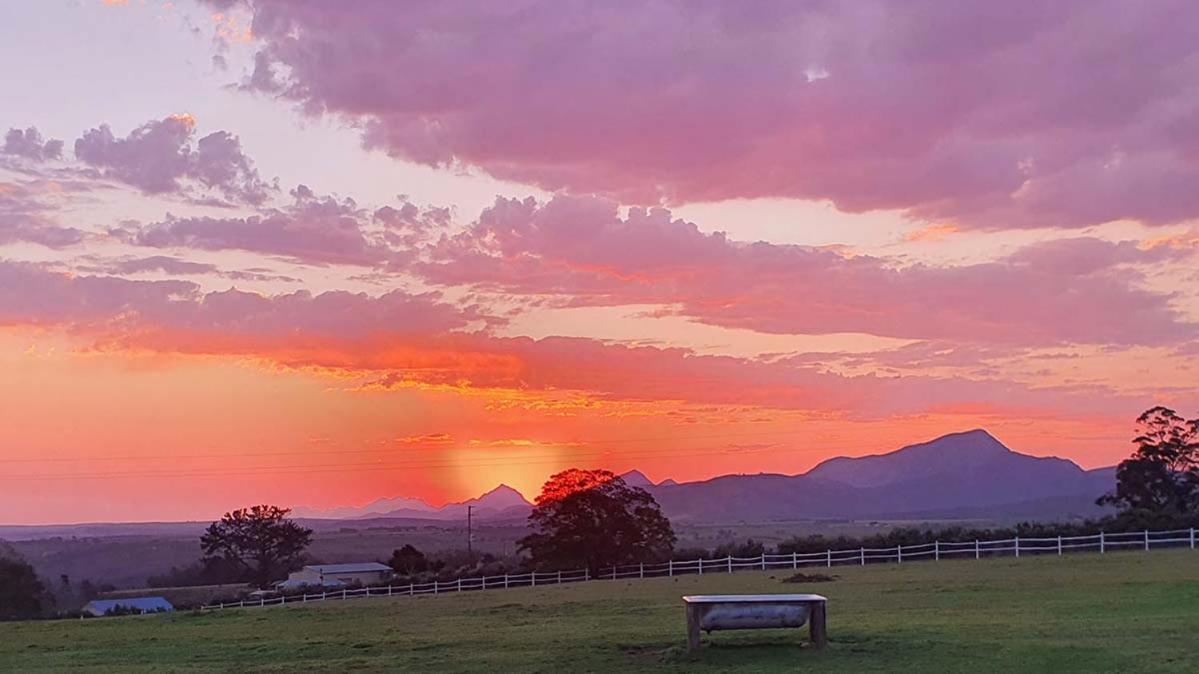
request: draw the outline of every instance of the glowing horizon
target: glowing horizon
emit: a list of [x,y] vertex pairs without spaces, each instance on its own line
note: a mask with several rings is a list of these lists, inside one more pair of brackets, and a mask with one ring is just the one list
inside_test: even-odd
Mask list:
[[[1136,414],[1158,403],[1192,416],[1199,407],[1199,200],[1192,195],[1199,175],[1199,49],[1185,29],[1196,8],[1056,5],[1022,13],[882,1],[828,6],[654,3],[618,11],[597,7],[566,18],[560,5],[444,7],[264,0],[88,1],[69,6],[13,5],[0,11],[0,53],[10,65],[13,96],[0,114],[0,234],[0,524],[207,519],[254,502],[325,509],[404,495],[437,504],[467,500],[504,482],[532,499],[548,475],[566,468],[598,468],[689,481],[731,473],[801,473],[830,456],[876,454],[966,429],[985,428],[1016,452],[1066,458],[1091,469],[1126,458]],[[591,39],[563,40],[568,24]]]

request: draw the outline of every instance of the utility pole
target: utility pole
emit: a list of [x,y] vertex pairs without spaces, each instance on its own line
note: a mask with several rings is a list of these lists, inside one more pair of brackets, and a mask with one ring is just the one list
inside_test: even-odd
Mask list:
[[467,507],[468,513],[467,523],[468,525],[468,555],[473,556],[473,541],[472,518],[473,505],[468,505]]

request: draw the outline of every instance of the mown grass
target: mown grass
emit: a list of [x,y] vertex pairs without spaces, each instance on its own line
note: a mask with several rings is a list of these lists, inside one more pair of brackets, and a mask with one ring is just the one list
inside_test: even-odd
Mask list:
[[[775,671],[800,668],[852,672],[879,671],[1197,671],[1199,657],[1199,552],[1183,551],[932,562],[833,568],[836,581],[810,585],[781,584],[788,571],[750,572],[647,580],[613,581],[414,598],[362,599],[304,606],[77,621],[0,624],[0,670],[223,671],[552,671],[564,674],[635,669],[643,671]],[[682,594],[817,592],[829,597],[829,648],[819,652],[804,646],[806,630],[770,630],[714,633],[697,655],[685,652]]]

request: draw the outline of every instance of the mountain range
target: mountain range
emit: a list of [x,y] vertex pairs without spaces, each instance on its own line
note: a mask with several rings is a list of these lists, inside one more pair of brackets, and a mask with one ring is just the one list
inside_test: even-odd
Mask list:
[[420,499],[402,497],[382,498],[361,507],[340,507],[327,510],[299,507],[293,508],[293,515],[298,518],[350,520],[384,518],[403,518],[441,520],[466,519],[468,507],[472,509],[472,515],[483,520],[522,518],[526,516],[532,505],[520,492],[506,485],[502,484],[476,498],[439,507],[432,506]]
[[[764,474],[723,476],[703,481],[683,483],[667,480],[655,483],[637,469],[621,475],[627,483],[651,491],[671,520],[696,523],[729,523],[811,519],[1055,519],[1094,516],[1104,513],[1093,501],[1114,487],[1114,467],[1086,470],[1071,461],[1055,457],[1035,457],[1013,451],[983,429],[951,434],[884,454],[828,459],[801,475]],[[339,508],[323,511],[297,507],[296,516],[337,519],[387,518],[394,517],[437,520],[464,519],[468,505],[479,520],[524,519],[532,505],[518,491],[503,485],[475,499],[436,508],[418,499],[400,498],[380,499],[360,508]]]
[[1036,457],[1012,451],[983,429],[952,434],[880,455],[832,458],[801,475],[730,475],[703,481],[650,489],[668,516],[679,521],[708,522],[757,522],[788,519],[880,519],[1021,518],[1056,519],[1099,515],[1104,511],[1093,503],[1098,496],[1114,487],[1114,467],[1086,471],[1071,461],[1054,457]]

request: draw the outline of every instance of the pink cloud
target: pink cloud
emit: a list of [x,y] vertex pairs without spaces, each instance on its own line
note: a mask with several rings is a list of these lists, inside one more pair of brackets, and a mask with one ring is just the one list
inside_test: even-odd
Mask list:
[[172,353],[260,356],[286,364],[338,366],[354,359],[355,344],[392,340],[399,343],[452,330],[498,322],[470,306],[459,307],[443,302],[437,293],[410,294],[398,290],[375,296],[336,290],[317,294],[301,291],[270,296],[236,290],[203,293],[195,283],[175,280],[145,281],[112,277],[62,274],[34,264],[0,261],[0,326],[33,326],[66,330],[105,348],[130,348]]
[[614,203],[595,198],[559,196],[545,204],[499,198],[468,230],[433,246],[430,259],[413,267],[431,281],[513,294],[558,295],[562,303],[579,305],[664,304],[668,311],[716,325],[776,333],[822,333],[855,332],[916,339],[956,339],[1015,344],[1093,343],[1160,344],[1195,336],[1196,326],[1185,321],[1170,305],[1171,296],[1139,288],[1140,275],[1132,265],[1184,259],[1192,252],[1163,246],[1144,250],[1129,242],[1114,243],[1092,238],[1065,239],[1031,246],[999,261],[961,266],[900,265],[895,261],[867,256],[845,257],[832,251],[799,246],[733,242],[722,233],[706,234],[663,209],[633,209],[623,218]]
[[121,181],[150,194],[175,193],[188,193],[193,186],[219,192],[227,199],[242,203],[259,204],[266,200],[274,188],[261,179],[251,160],[243,153],[239,139],[226,131],[218,131],[202,137],[193,145],[195,121],[190,115],[175,115],[159,120],[150,121],[135,129],[125,138],[117,138],[106,124],[90,130],[75,142],[74,149],[76,158],[88,165],[99,169],[105,177]]
[[406,160],[440,166],[466,163],[502,177],[553,189],[605,193],[626,202],[695,201],[748,197],[831,199],[843,210],[902,209],[916,216],[976,228],[1079,226],[1126,217],[1156,224],[1199,216],[1199,147],[1199,45],[1192,34],[1199,8],[1184,0],[1135,4],[1115,0],[1016,4],[868,0],[851,3],[657,1],[613,6],[550,1],[515,3],[409,3],[401,13],[390,2],[330,3],[317,0],[244,0],[261,46],[248,87],[294,100],[312,114],[345,114],[365,123],[365,142]]
[[84,233],[76,228],[61,226],[53,216],[54,207],[46,201],[44,193],[45,184],[38,181],[0,182],[0,245],[21,242],[35,243],[51,248],[63,248],[80,243],[84,238]]
[[60,159],[62,155],[63,141],[54,139],[44,139],[34,126],[24,130],[15,128],[9,129],[4,138],[3,146],[0,146],[0,154],[14,155],[37,161],[41,161],[49,159]]
[[443,302],[438,294],[407,294],[396,290],[377,297],[346,292],[302,293],[266,296],[234,290],[204,293],[194,284],[180,281],[135,281],[112,277],[67,275],[29,264],[0,262],[0,325],[63,328],[104,348],[146,349],[167,353],[254,356],[292,367],[315,366],[378,374],[377,386],[436,384],[544,392],[579,391],[601,399],[632,401],[670,401],[832,411],[858,416],[915,413],[933,406],[977,402],[997,406],[1063,410],[1083,414],[1124,410],[1130,402],[1104,389],[1032,388],[1003,381],[974,381],[965,378],[841,376],[795,361],[697,355],[685,349],[619,345],[583,338],[496,338],[482,332],[461,332],[470,325],[496,322],[472,307],[460,308]]
[[268,209],[259,215],[225,218],[203,217],[171,217],[130,234],[131,241],[139,245],[158,248],[179,247],[207,250],[237,249],[272,255],[284,256],[308,263],[370,265],[380,264],[398,255],[388,247],[386,234],[395,234],[401,240],[406,226],[416,226],[420,215],[411,215],[411,221],[405,221],[400,210],[387,207],[376,212],[384,233],[378,236],[369,236],[366,230],[372,216],[358,207],[353,200],[317,195],[303,185],[292,191],[293,203],[285,207]]

